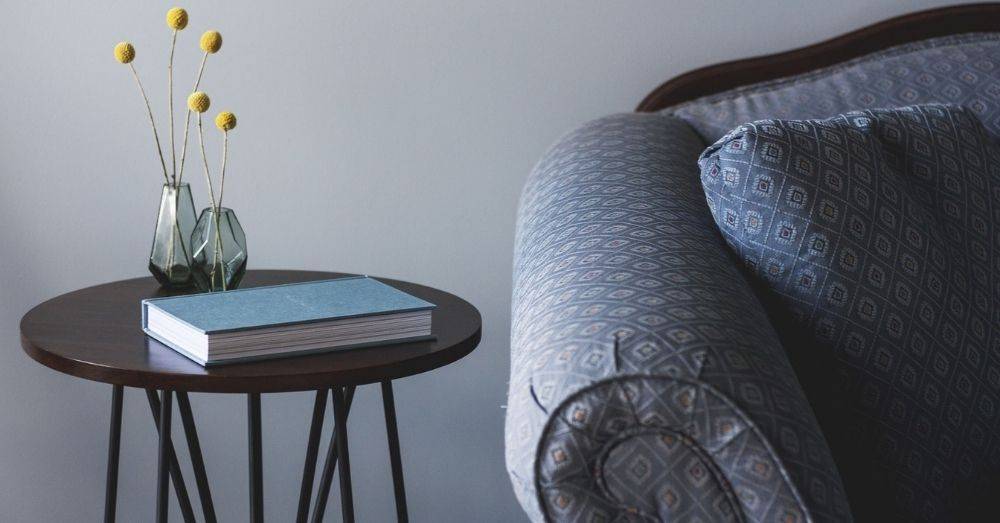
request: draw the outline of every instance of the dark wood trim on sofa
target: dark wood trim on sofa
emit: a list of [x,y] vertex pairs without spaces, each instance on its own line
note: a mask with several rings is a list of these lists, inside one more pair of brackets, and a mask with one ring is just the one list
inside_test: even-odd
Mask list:
[[798,74],[833,65],[890,47],[929,38],[963,33],[1000,31],[1000,2],[952,6],[917,12],[889,19],[810,46],[775,54],[727,62],[696,69],[665,82],[645,97],[636,110],[640,112],[654,112],[676,104],[741,86]]

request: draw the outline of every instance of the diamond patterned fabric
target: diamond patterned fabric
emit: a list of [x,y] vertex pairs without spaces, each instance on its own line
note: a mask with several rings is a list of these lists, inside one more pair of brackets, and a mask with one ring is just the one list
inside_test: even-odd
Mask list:
[[616,518],[632,521],[783,521],[791,523],[806,521],[806,511],[796,489],[787,481],[786,472],[774,452],[752,421],[724,396],[703,382],[669,377],[624,376],[620,379],[602,381],[569,397],[549,422],[545,432],[538,473],[546,516],[557,521],[611,521]]
[[926,103],[946,103],[963,105],[973,112],[993,134],[1000,135],[1000,33],[974,33],[931,39],[892,48],[841,64],[800,75],[740,88],[713,95],[665,109],[663,113],[675,115],[689,122],[710,144],[740,124],[761,119],[813,119],[826,118],[858,109],[905,106]]
[[[777,298],[771,312],[810,333],[813,344],[785,345],[790,350],[829,361],[821,373],[837,375],[836,384],[826,400],[841,423],[825,427],[858,518],[879,509],[909,521],[957,520],[969,494],[1000,474],[1000,330],[1000,230],[1000,151],[970,109],[946,105],[921,106],[853,112],[826,120],[765,120],[742,125],[705,151],[701,158],[702,180],[711,212],[728,243],[746,268]],[[810,384],[823,377],[799,374],[815,403]],[[859,484],[876,499],[855,497]],[[874,450],[871,461],[858,462]]]
[[[639,422],[629,412],[685,380],[711,388],[732,405],[731,418],[746,419],[773,451],[773,465],[787,481],[763,481],[763,492],[797,493],[807,520],[850,520],[837,471],[772,326],[776,324],[793,356],[797,348],[816,345],[811,333],[795,333],[794,323],[766,317],[775,304],[761,305],[726,252],[695,180],[694,160],[703,147],[742,123],[767,118],[802,119],[826,118],[858,109],[937,102],[965,105],[994,136],[1000,132],[1000,33],[944,37],[898,47],[810,73],[725,92],[666,109],[659,115],[620,115],[592,122],[561,140],[534,169],[522,196],[515,255],[511,375],[505,451],[512,483],[525,510],[534,521],[651,520],[667,517],[713,520],[758,520],[759,515],[725,474],[740,467],[706,451],[678,420],[667,422],[678,406],[654,402],[662,420]],[[949,403],[952,394],[965,395],[976,381],[946,377],[959,375],[960,362],[946,353],[921,371],[902,369],[900,384],[932,382],[923,399],[944,406],[944,417],[913,416],[902,398],[888,398],[877,388],[864,389],[863,403],[882,407],[890,420],[909,419],[912,436],[957,458],[950,464],[969,471],[992,456],[980,452],[962,454],[946,427],[962,424],[962,437],[980,446],[994,437],[985,423],[997,415],[995,396],[968,397],[963,404]],[[876,474],[851,486],[856,515],[874,520],[898,520],[895,507],[901,503],[927,520],[947,513],[935,503],[956,490],[922,458],[905,462],[901,475],[923,479],[924,485],[883,496],[885,488],[895,488],[895,477]],[[868,431],[835,414],[846,405],[837,398],[814,404],[827,437],[860,449]],[[592,415],[607,422],[608,433],[585,437],[570,428],[572,399],[593,402]],[[884,453],[900,456],[900,447],[891,444],[837,460],[841,471],[853,477]],[[992,363],[997,351],[966,353],[990,386],[1000,382]],[[559,468],[546,458],[554,448],[572,449],[582,468]],[[867,355],[862,371],[905,367],[904,358]],[[800,375],[816,377],[835,365],[831,358],[795,364]],[[711,480],[688,485],[683,464],[701,462]],[[962,310],[977,306],[973,291],[996,293],[970,284]],[[960,204],[997,197],[981,191],[968,191]],[[987,332],[1000,321],[990,316],[979,329],[958,331],[962,335]],[[938,231],[939,236],[956,237],[970,233],[954,225]],[[928,289],[945,288],[953,274],[942,272]],[[802,383],[814,391],[832,383],[810,378]],[[927,344],[917,344],[918,359],[934,357]],[[639,385],[647,401],[620,392]],[[881,310],[877,314],[890,330],[899,325]],[[599,398],[619,407],[600,410]],[[864,252],[855,263],[863,265],[872,253]],[[666,445],[669,434],[685,443]],[[616,333],[622,338],[618,352],[613,349]],[[864,512],[877,504],[888,512]],[[983,247],[992,256],[992,240]],[[986,224],[1000,219],[994,212]]]
[[532,171],[521,199],[515,252],[511,370],[505,442],[508,470],[520,502],[533,521],[644,521],[671,517],[707,521],[847,521],[851,519],[837,470],[810,408],[768,318],[717,231],[700,188],[695,158],[705,145],[684,121],[661,115],[622,114],[590,122],[558,142]]

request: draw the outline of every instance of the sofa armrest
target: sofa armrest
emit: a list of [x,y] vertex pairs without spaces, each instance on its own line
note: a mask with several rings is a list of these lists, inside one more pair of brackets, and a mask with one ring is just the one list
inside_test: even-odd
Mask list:
[[843,521],[851,519],[841,482],[824,439],[769,320],[718,233],[705,202],[696,161],[704,145],[686,122],[659,114],[623,114],[592,121],[559,141],[533,170],[522,194],[515,251],[510,385],[505,439],[508,471],[521,504],[533,521],[598,521],[687,519],[749,521]]

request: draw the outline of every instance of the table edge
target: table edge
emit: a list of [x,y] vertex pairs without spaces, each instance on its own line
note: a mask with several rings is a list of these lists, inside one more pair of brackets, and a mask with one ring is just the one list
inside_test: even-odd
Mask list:
[[[344,372],[319,372],[311,374],[300,373],[269,376],[264,380],[258,377],[226,377],[223,381],[216,377],[157,373],[135,370],[110,369],[93,363],[65,358],[38,347],[21,335],[21,346],[25,353],[35,361],[44,366],[63,374],[100,383],[146,389],[220,393],[266,393],[312,391],[335,386],[357,386],[408,377],[446,366],[465,357],[475,349],[481,340],[481,324],[471,336],[452,346],[452,350],[439,351],[418,359],[418,363],[401,372],[387,376],[377,372],[354,369]],[[169,385],[172,376],[186,383]]]

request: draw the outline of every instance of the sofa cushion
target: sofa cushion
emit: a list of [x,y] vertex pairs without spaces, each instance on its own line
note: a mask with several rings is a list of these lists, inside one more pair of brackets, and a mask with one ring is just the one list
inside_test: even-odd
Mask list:
[[837,65],[790,77],[741,87],[668,108],[663,112],[683,118],[696,129],[708,143],[712,143],[732,128],[745,122],[767,118],[799,119],[826,118],[857,109],[903,106],[928,103],[947,103],[964,105],[977,114],[988,130],[1000,136],[1000,33],[971,33],[936,38],[898,46]]
[[728,244],[761,287],[777,325],[804,334],[784,338],[793,363],[800,362],[800,378],[827,435],[854,509],[862,521],[874,506],[913,520],[951,518],[1000,467],[1000,229],[1000,151],[971,110],[959,106],[925,105],[853,112],[825,120],[763,120],[739,126],[705,151],[699,160],[702,182],[712,215]]

